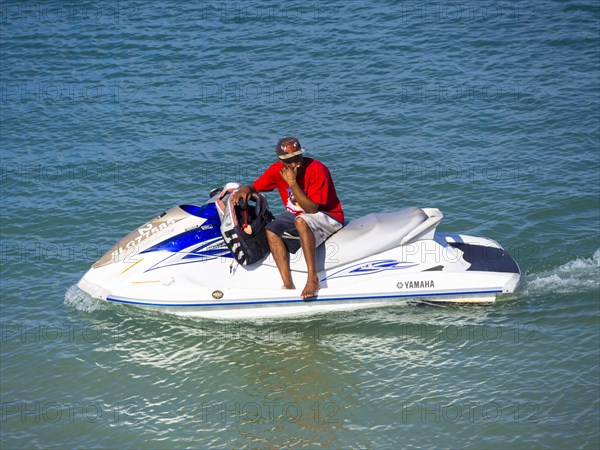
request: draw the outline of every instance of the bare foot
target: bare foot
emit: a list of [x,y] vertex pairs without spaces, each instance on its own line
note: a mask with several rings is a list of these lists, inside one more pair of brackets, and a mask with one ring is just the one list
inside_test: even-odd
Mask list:
[[318,280],[314,281],[313,281],[308,280],[306,285],[303,291],[302,290],[301,298],[303,299],[307,299],[316,297],[320,287]]
[[296,289],[294,284],[293,283],[289,285],[283,285],[281,289],[292,289],[292,290]]

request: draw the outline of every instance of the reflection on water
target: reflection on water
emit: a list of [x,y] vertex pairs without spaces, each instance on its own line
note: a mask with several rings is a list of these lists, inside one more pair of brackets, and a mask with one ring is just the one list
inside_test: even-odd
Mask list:
[[[563,320],[574,315],[567,303],[558,305],[549,317],[541,302],[549,288],[545,280],[591,280],[590,274],[597,271],[597,251],[591,259],[579,258],[557,267],[554,271],[526,275],[523,290],[491,306],[416,307],[404,304],[294,318],[240,321],[187,318],[124,305],[115,305],[91,299],[73,286],[66,292],[65,303],[79,313],[73,317],[81,323],[70,333],[72,348],[62,356],[72,373],[78,373],[81,390],[101,383],[104,394],[97,402],[107,411],[117,412],[121,423],[142,436],[154,433],[172,441],[175,432],[178,441],[210,446],[244,445],[291,447],[323,445],[340,448],[351,441],[360,446],[393,446],[398,427],[416,427],[433,421],[439,429],[452,433],[455,423],[484,426],[549,421],[548,401],[545,385],[552,382],[543,363],[549,351],[576,365],[579,357],[590,357],[585,347],[557,346],[550,336],[564,334]],[[579,334],[582,344],[598,338],[585,326]],[[593,379],[593,365],[589,365],[580,376]],[[508,392],[528,392],[517,403]],[[591,323],[585,311],[581,310],[581,324]],[[477,434],[464,434],[463,442],[471,442]],[[587,291],[590,283],[581,283],[577,289]],[[441,433],[435,442],[444,444]],[[366,433],[377,428],[381,434]]]
[[[427,396],[436,391],[439,399],[450,403],[458,388],[446,381],[449,374],[471,373],[485,367],[485,355],[535,338],[537,330],[512,324],[492,308],[455,307],[442,309],[396,306],[302,318],[251,322],[188,319],[125,306],[112,305],[111,310],[95,311],[92,326],[99,330],[95,354],[97,368],[113,373],[113,383],[105,387],[113,396],[126,395],[129,407],[125,412],[140,432],[148,432],[147,423],[168,425],[193,424],[191,428],[211,430],[204,444],[223,445],[235,429],[239,445],[268,443],[283,446],[310,446],[322,442],[335,447],[347,444],[346,434],[371,424],[390,428],[424,399],[423,382],[428,383]],[[370,445],[372,438],[361,445]]]

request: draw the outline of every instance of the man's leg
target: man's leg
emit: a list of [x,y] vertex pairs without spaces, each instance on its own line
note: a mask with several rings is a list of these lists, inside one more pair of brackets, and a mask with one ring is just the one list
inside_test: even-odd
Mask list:
[[266,233],[270,250],[281,276],[284,285],[283,286],[284,289],[295,289],[292,279],[289,262],[289,255],[283,239],[276,234],[267,229]]
[[320,288],[320,286],[317,274],[315,257],[316,251],[316,243],[314,234],[304,219],[298,217],[295,221],[296,227],[299,233],[300,241],[306,262],[308,274],[307,282],[300,297],[304,299],[316,297],[317,293]]

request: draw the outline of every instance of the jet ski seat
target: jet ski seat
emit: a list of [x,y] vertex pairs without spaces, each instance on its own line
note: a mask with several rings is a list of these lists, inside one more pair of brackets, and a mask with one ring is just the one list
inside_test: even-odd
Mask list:
[[[406,244],[415,240],[432,238],[436,227],[443,218],[442,212],[435,208],[422,208],[410,207],[399,211],[390,213],[373,213],[350,221],[343,227],[317,248],[316,256],[317,262],[317,270],[329,269],[348,264],[377,253]],[[301,249],[295,254],[290,256],[290,266],[293,271],[306,272],[306,265]],[[267,259],[263,264],[274,265],[272,260]]]

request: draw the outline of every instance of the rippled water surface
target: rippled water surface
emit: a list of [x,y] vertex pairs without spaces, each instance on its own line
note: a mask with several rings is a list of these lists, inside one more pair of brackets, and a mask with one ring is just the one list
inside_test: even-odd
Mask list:
[[[242,448],[320,447],[335,448],[463,447],[474,448],[599,448],[599,439],[600,112],[600,8],[596,1],[474,2],[351,2],[317,3],[259,2],[0,2],[1,88],[1,442],[2,448]],[[329,165],[348,218],[415,205],[440,208],[446,217],[439,229],[492,237],[516,257],[524,273],[519,291],[490,307],[422,307],[407,305],[284,320],[224,322],[181,318],[93,301],[73,287],[90,265],[131,229],[176,204],[203,202],[209,190],[227,181],[251,181],[272,161],[274,142],[286,133],[298,136],[308,153]]]

